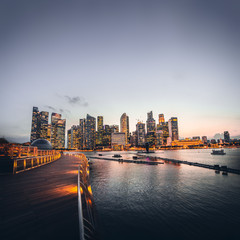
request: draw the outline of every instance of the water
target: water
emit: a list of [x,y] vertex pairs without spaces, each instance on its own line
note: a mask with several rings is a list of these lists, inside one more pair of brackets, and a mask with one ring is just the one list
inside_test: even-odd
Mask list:
[[[128,163],[120,163],[112,161],[98,160],[96,158],[91,166],[91,182],[96,208],[98,219],[98,227],[101,239],[172,239],[239,239],[238,229],[240,225],[240,176],[232,174],[225,176],[221,174],[217,174],[212,170],[181,164],[182,165],[171,164],[151,165]],[[168,151],[155,153],[155,155],[183,160],[201,162],[210,164],[231,165],[236,168],[239,166],[240,156],[240,149],[228,149],[227,155],[216,158],[211,155],[209,150],[190,150]],[[122,158],[132,159],[134,152],[121,152]],[[110,157],[117,152],[111,152],[101,154]],[[99,155],[95,153],[91,153],[92,156]]]

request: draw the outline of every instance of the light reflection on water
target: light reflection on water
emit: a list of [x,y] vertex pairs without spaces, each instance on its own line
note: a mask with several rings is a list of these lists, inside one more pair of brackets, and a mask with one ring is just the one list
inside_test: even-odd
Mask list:
[[[232,174],[225,176],[216,173],[212,170],[185,165],[166,164],[154,166],[150,165],[129,163],[120,163],[111,161],[97,160],[93,160],[91,167],[91,184],[99,221],[99,227],[102,239],[194,239],[238,239],[238,229],[240,222],[240,176]],[[195,150],[185,150],[190,151],[189,153],[173,151],[175,153],[157,153],[159,154],[178,155],[178,159],[188,154],[192,159]],[[124,157],[132,158],[133,153],[119,152]],[[213,161],[209,152],[205,161]],[[115,152],[102,154],[111,157]],[[232,162],[239,160],[240,153],[237,158],[233,158]]]

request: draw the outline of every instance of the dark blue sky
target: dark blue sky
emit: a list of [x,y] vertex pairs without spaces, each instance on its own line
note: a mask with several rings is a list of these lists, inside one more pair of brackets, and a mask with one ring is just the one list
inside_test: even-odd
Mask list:
[[240,135],[240,126],[239,93],[240,87],[240,2],[233,0],[165,1],[138,1],[48,0],[2,0],[0,4],[0,79],[1,83],[0,94],[1,113],[0,124],[0,135],[28,140],[30,132],[32,107],[37,106],[41,110],[60,112],[67,121],[67,128],[76,123],[88,113],[94,116],[103,115],[105,124],[119,124],[121,113],[126,112],[130,118],[130,130],[134,131],[137,119],[145,121],[147,112],[152,110],[157,121],[157,113],[165,113],[166,119],[175,116],[179,118],[180,136],[185,137],[196,135],[212,136],[216,133],[229,130],[231,135]]

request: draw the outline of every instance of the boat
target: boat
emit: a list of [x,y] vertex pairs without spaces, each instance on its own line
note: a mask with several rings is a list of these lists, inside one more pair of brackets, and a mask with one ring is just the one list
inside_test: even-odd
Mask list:
[[133,159],[138,159],[138,157],[137,156],[133,156]]
[[102,154],[97,154],[100,156],[102,156]]
[[210,154],[215,155],[225,155],[226,154],[223,149],[219,150],[212,150],[212,153]]
[[118,154],[114,154],[113,157],[122,157],[122,156]]

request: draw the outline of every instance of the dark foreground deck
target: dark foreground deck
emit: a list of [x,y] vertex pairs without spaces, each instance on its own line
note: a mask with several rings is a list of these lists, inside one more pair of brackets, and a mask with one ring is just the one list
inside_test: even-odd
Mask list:
[[78,216],[77,185],[77,171],[80,161],[77,157],[63,155],[60,159],[50,164],[25,172],[14,175],[4,175],[0,176],[0,240],[25,239],[29,239],[33,240],[44,239],[79,239]]

